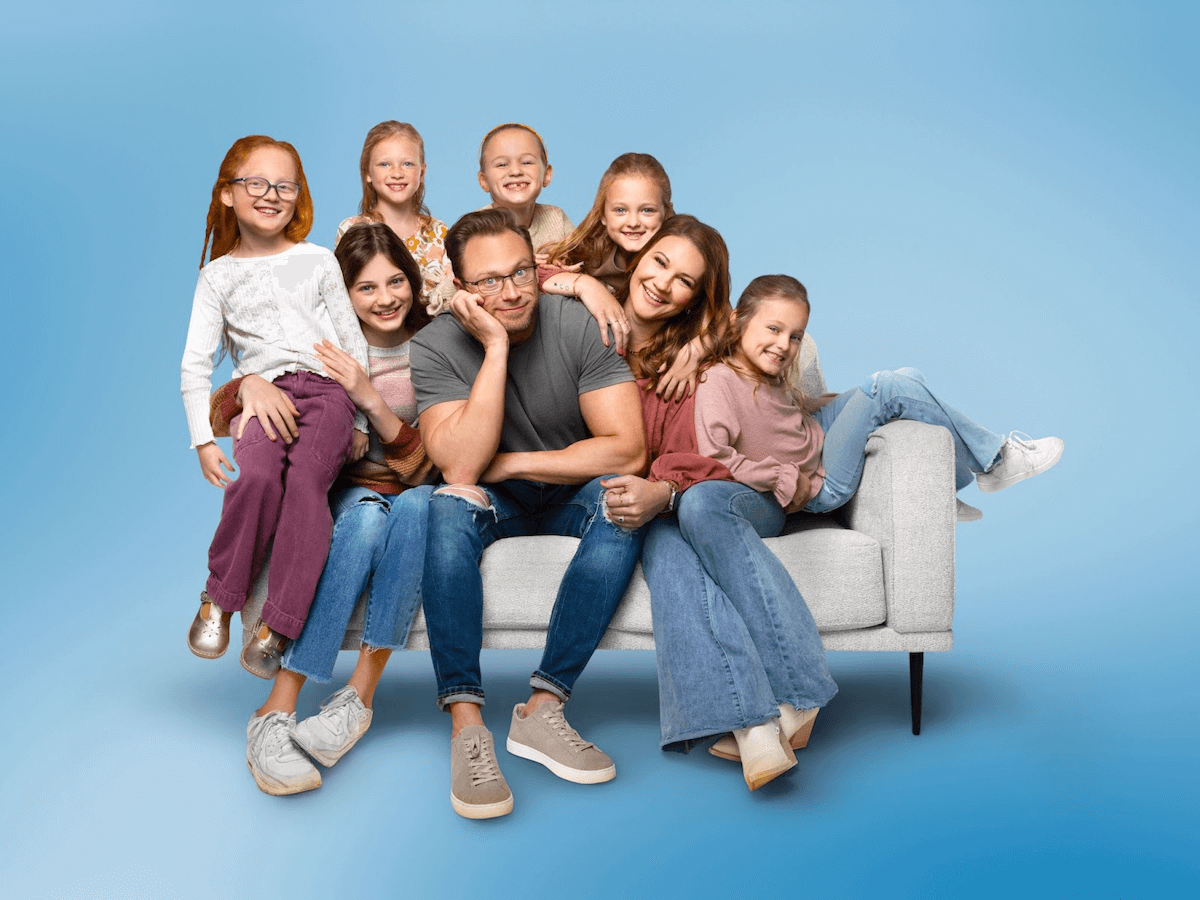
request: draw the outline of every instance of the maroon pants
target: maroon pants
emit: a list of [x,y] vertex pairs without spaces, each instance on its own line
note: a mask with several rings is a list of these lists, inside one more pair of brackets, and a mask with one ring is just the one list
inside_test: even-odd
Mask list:
[[[351,449],[354,407],[344,389],[333,380],[307,372],[296,372],[277,377],[274,384],[288,394],[299,413],[298,436],[289,446],[280,438],[269,440],[256,417],[248,422],[241,440],[234,445],[234,460],[239,470],[236,479],[225,488],[221,518],[209,551],[208,594],[221,609],[234,613],[244,607],[250,589],[261,568],[268,547],[274,537],[267,598],[262,611],[263,621],[275,632],[293,639],[300,635],[330,547],[332,520],[326,495]],[[231,432],[236,433],[239,416],[231,424]]]

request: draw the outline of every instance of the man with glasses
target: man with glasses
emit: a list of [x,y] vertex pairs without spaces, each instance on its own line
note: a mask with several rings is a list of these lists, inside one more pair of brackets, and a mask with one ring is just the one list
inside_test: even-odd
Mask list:
[[441,315],[412,340],[411,361],[423,442],[448,483],[431,497],[423,589],[424,610],[438,689],[438,706],[452,714],[452,807],[466,818],[489,818],[511,812],[513,800],[496,760],[493,739],[480,716],[484,698],[479,662],[482,639],[482,586],[478,562],[483,549],[499,538],[529,534],[564,534],[582,539],[558,590],[541,663],[532,676],[530,700],[514,709],[506,748],[513,754],[542,763],[558,776],[577,783],[598,783],[616,777],[612,759],[576,733],[563,716],[563,706],[622,598],[640,551],[644,529],[626,531],[606,516],[600,476],[642,472],[646,458],[639,394],[627,365],[603,340],[590,314],[574,299],[538,295],[534,252],[528,232],[506,210],[482,210],[465,215],[450,230],[444,243],[460,289],[450,301],[451,315]]

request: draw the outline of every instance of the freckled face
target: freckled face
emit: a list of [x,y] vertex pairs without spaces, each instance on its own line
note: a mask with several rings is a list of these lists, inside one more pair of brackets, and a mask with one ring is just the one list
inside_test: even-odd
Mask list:
[[665,210],[660,190],[652,180],[638,176],[623,176],[613,180],[606,193],[602,220],[609,238],[627,254],[636,254],[660,228],[665,216]]
[[416,142],[401,136],[394,136],[379,142],[372,150],[368,167],[368,180],[376,190],[381,202],[399,206],[413,199],[421,185],[426,166],[421,162],[420,148]]
[[[221,195],[224,204],[233,209],[241,232],[262,239],[278,238],[294,216],[296,199],[284,200],[273,187],[262,197],[252,197],[242,183],[234,183],[223,189]],[[298,173],[292,156],[281,148],[273,146],[265,146],[254,149],[237,171],[237,178],[258,177],[274,184],[284,181],[298,182]]]

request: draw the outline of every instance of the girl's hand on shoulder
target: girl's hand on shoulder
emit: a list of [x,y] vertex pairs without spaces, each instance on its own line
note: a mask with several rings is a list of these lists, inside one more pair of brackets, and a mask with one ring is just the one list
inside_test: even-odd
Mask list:
[[339,347],[326,339],[314,345],[314,349],[327,375],[345,389],[352,402],[360,409],[366,409],[378,393],[370,383],[368,373],[355,358]]
[[350,462],[356,462],[363,458],[369,446],[369,435],[355,429],[353,433],[352,448],[348,460]]
[[[582,274],[571,276],[560,275],[548,280],[547,284],[572,280],[569,293],[575,295],[596,320],[599,326],[605,346],[614,346],[617,353],[624,357],[630,331],[629,321],[623,308],[604,283],[589,275]],[[610,328],[612,333],[612,342],[610,343],[609,334]]]
[[232,474],[234,472],[234,468],[218,445],[214,442],[209,442],[196,447],[202,473],[207,481],[223,490],[232,480],[222,468]]
[[667,401],[680,401],[690,394],[694,392],[697,382],[699,358],[689,343],[681,349],[669,367],[664,364],[660,369],[660,376],[655,391],[658,396]]
[[272,383],[257,375],[249,375],[244,378],[238,390],[238,399],[242,407],[239,425],[234,440],[240,440],[250,419],[257,418],[267,437],[272,441],[276,441],[276,429],[287,445],[298,436],[297,421],[299,414],[290,397]]
[[652,482],[638,476],[624,475],[601,481],[601,486],[606,489],[605,500],[609,519],[619,527],[628,531],[636,530],[666,509],[671,493],[670,485],[666,482]]

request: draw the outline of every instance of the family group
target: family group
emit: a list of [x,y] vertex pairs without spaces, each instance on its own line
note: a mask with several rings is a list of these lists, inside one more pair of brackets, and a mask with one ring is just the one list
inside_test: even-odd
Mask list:
[[[505,748],[575,783],[600,783],[616,777],[612,759],[568,724],[563,707],[612,619],[640,558],[652,598],[663,748],[682,750],[715,738],[709,752],[738,762],[751,791],[793,768],[819,711],[836,693],[816,626],[798,589],[762,539],[780,534],[791,513],[833,511],[855,495],[870,432],[898,417],[942,425],[954,436],[957,488],[1002,489],[1054,466],[1064,452],[1062,440],[992,432],[941,401],[915,369],[876,373],[848,392],[829,394],[805,374],[814,357],[807,290],[790,274],[757,276],[732,305],[728,249],[717,229],[674,210],[668,174],[651,154],[623,153],[602,175],[593,206],[576,228],[559,208],[537,202],[553,173],[542,138],[530,127],[509,122],[490,131],[480,144],[478,180],[492,202],[447,227],[424,206],[425,146],[413,126],[389,120],[370,130],[361,153],[362,207],[338,229],[333,253],[307,242],[314,210],[299,156],[292,145],[263,136],[242,137],[227,152],[213,189],[182,369],[182,395],[203,477],[224,491],[222,514],[209,553],[209,576],[187,639],[193,654],[215,659],[228,649],[230,616],[243,607],[270,548],[267,599],[241,654],[242,665],[272,685],[247,727],[247,764],[260,789],[274,795],[320,787],[318,764],[332,767],[367,731],[381,674],[423,605],[440,708],[450,713],[451,805],[468,819],[505,815],[514,807],[483,712],[481,554],[496,539],[547,532],[580,539],[560,585],[528,699],[513,709]],[[299,724],[294,713],[304,681],[329,682],[352,612],[366,592],[363,642],[349,682]],[[226,352],[233,358],[234,379],[212,392],[214,361]],[[232,437],[234,468],[214,439]],[[983,515],[960,502],[959,520]]]

